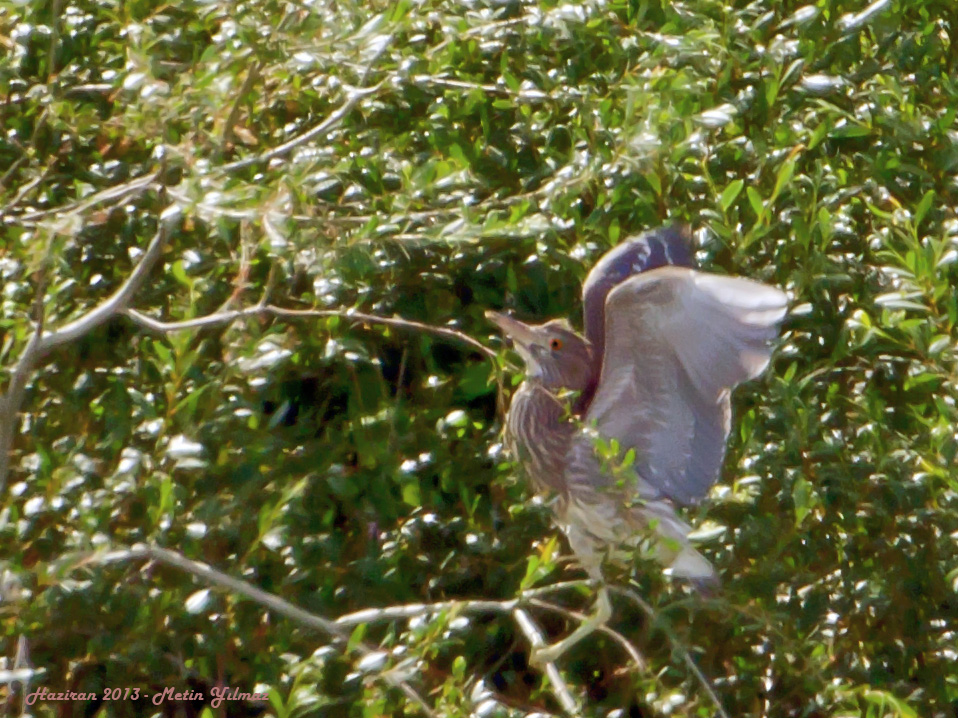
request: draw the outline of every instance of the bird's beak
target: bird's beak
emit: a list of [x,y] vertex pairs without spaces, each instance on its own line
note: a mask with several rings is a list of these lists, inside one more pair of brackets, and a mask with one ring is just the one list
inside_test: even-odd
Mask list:
[[524,356],[528,353],[529,348],[537,342],[537,336],[530,326],[509,316],[493,311],[485,311],[485,317],[497,326],[507,338],[512,340],[516,346]]

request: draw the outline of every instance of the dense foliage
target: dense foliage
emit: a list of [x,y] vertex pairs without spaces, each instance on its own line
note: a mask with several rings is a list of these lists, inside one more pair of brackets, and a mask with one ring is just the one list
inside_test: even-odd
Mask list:
[[[562,710],[550,683],[527,663],[529,644],[509,610],[471,611],[460,605],[408,618],[359,623],[349,645],[158,561],[97,559],[140,542],[173,549],[329,619],[366,608],[467,599],[510,601],[523,589],[581,578],[542,501],[533,501],[498,446],[502,407],[514,380],[503,349],[495,360],[451,333],[349,318],[348,310],[453,329],[499,351],[483,310],[506,307],[524,318],[579,317],[579,283],[597,257],[623,237],[672,220],[698,227],[700,265],[786,287],[794,305],[768,377],[741,388],[723,482],[692,518],[725,584],[721,596],[703,601],[639,562],[633,589],[654,607],[654,620],[620,594],[612,624],[649,663],[639,671],[609,634],[582,643],[558,665],[584,716],[712,716],[716,705],[686,659],[692,657],[731,716],[955,716],[958,712],[958,504],[956,378],[958,283],[958,7],[950,0],[790,1],[524,0],[276,1],[0,0],[0,355],[3,426],[16,429],[0,510],[0,647],[8,669],[34,667],[28,689],[100,691],[107,687],[206,691],[216,684],[270,690],[270,703],[226,702],[211,715],[410,716],[422,709],[382,675],[401,676],[440,716],[519,715]],[[172,322],[257,304],[329,311],[327,316],[252,315],[182,332],[153,331],[121,312],[33,361],[19,408],[13,405],[16,371],[40,320],[52,332],[104,302],[130,276],[166,211],[170,232],[130,308]],[[145,701],[36,703],[35,715],[145,715],[162,710]],[[525,609],[551,638],[574,628],[570,615],[530,605]],[[575,611],[589,611],[590,591],[573,587],[540,597]],[[189,715],[197,705],[170,701],[162,709]]]

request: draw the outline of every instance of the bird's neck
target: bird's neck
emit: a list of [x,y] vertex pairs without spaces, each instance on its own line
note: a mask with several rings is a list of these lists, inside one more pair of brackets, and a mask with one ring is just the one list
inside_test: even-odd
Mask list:
[[569,445],[575,428],[564,403],[539,383],[525,381],[513,397],[506,420],[506,440],[510,450],[538,491],[554,491],[564,495],[565,489],[564,471]]
[[599,376],[596,372],[590,379],[586,386],[579,395],[573,406],[573,413],[579,416],[584,416],[592,402],[598,387]]

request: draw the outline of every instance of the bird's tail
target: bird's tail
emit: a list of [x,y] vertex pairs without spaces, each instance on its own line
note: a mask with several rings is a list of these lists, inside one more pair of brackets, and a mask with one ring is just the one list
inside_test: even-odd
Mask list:
[[673,576],[688,580],[691,586],[699,593],[705,596],[713,596],[720,589],[720,582],[717,574],[710,562],[697,551],[690,546],[685,546],[672,561],[670,568]]
[[642,512],[652,532],[652,549],[655,559],[663,565],[668,567],[672,576],[686,580],[700,593],[708,595],[715,593],[720,585],[717,573],[709,561],[690,545],[688,535],[691,530],[690,526],[677,516],[671,504],[663,501],[648,501],[642,507]]

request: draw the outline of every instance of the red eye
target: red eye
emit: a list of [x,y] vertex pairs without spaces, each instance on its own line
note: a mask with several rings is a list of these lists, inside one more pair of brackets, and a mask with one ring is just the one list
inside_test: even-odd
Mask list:
[[561,339],[557,338],[552,338],[550,342],[550,347],[553,351],[557,351],[562,349],[563,343]]

